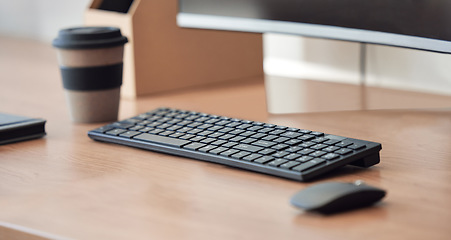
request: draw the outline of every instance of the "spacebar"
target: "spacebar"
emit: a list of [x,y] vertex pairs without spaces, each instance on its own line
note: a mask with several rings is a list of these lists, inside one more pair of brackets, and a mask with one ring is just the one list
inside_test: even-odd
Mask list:
[[180,147],[186,144],[191,143],[191,141],[173,138],[169,137],[154,135],[146,133],[143,133],[132,138],[135,139],[136,139],[150,142],[167,145],[175,147]]

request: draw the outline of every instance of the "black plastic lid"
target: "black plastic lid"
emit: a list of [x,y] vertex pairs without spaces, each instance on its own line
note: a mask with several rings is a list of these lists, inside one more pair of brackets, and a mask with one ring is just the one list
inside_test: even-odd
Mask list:
[[123,45],[129,41],[124,35],[123,37],[119,28],[111,27],[77,27],[75,28],[69,28],[60,30],[57,38],[53,40],[53,46],[59,48],[74,49],[78,49],[105,48]]

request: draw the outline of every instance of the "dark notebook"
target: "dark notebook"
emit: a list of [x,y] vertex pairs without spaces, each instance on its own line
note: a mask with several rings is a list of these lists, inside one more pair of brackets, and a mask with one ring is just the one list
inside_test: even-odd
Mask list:
[[46,120],[42,119],[31,118],[27,117],[0,113],[0,145],[14,142],[27,140],[42,137],[46,135],[45,130],[45,124]]

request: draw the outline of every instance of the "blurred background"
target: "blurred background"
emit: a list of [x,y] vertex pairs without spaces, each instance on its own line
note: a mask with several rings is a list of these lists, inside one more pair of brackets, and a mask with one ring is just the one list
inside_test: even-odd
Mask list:
[[61,28],[71,26],[75,26],[83,24],[83,13],[92,0],[66,0],[62,1],[54,0],[0,0],[0,34],[35,39],[42,41],[49,42],[56,36],[57,31]]
[[[275,34],[264,34],[264,50],[265,56],[264,65],[265,73],[278,76],[290,77],[346,83],[359,84],[359,43],[353,43],[319,39],[315,39]],[[451,55],[440,54],[415,50],[369,45],[367,49],[367,85],[374,86],[451,95]],[[56,35],[59,29],[72,26],[82,25],[84,12],[88,7],[90,0],[0,0],[0,35],[33,39],[49,43]]]

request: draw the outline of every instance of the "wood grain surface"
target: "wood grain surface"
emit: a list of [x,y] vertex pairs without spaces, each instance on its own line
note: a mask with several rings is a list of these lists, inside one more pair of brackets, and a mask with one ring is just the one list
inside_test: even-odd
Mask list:
[[[65,103],[55,53],[48,45],[35,42],[2,37],[0,41],[0,112],[47,118],[47,136],[41,139],[0,146],[0,239],[258,239],[449,239],[451,232],[451,114],[450,108],[430,109],[342,111],[285,115],[267,115],[265,103],[265,91],[262,79],[256,79],[233,85],[218,85],[144,97],[134,101],[126,100],[121,101],[120,118],[126,118],[160,106],[166,106],[308,129],[374,141],[382,143],[381,163],[368,169],[345,167],[312,182],[302,183],[214,164],[111,144],[91,141],[86,132],[102,124],[74,124],[70,121]],[[381,203],[373,207],[327,216],[304,212],[291,206],[288,201],[294,193],[312,184],[328,181],[354,181],[359,179],[387,190],[388,194]]]

